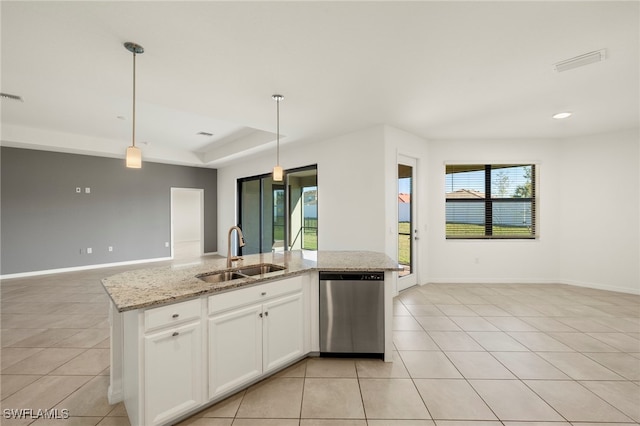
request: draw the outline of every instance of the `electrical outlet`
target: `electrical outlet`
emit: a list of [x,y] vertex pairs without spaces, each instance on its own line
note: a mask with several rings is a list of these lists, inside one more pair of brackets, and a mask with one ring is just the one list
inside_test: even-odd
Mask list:
[[87,248],[87,254],[92,254],[92,248]]
[[91,190],[91,188],[89,187],[85,187],[85,192],[86,194],[90,194]]
[[168,248],[169,246],[169,242],[165,242],[165,247]]
[[113,247],[111,246],[109,246],[108,249],[109,252],[113,252]]

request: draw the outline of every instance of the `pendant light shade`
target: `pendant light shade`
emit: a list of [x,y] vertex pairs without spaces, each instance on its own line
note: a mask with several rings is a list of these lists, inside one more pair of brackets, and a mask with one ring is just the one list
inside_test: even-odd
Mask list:
[[276,147],[277,151],[276,164],[273,169],[273,181],[278,182],[283,182],[283,169],[280,165],[279,160],[279,139],[280,135],[279,126],[279,107],[280,101],[284,99],[284,96],[277,94],[272,95],[272,99],[276,101],[277,107],[277,142]]
[[277,165],[273,167],[273,180],[277,182],[282,182],[283,180],[283,169],[281,166]]
[[144,48],[136,43],[127,42],[123,45],[127,50],[133,54],[133,87],[132,118],[132,145],[127,148],[126,153],[126,159],[125,163],[127,168],[142,168],[142,159],[141,150],[135,146],[135,136],[136,114],[136,55],[144,53]]
[[141,168],[142,164],[142,160],[141,151],[138,147],[131,146],[126,149],[126,168]]

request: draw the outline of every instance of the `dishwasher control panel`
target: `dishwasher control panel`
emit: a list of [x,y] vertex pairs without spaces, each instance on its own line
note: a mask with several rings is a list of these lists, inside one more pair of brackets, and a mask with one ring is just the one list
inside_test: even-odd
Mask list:
[[342,281],[347,280],[354,281],[384,281],[384,272],[320,272],[320,280],[333,280]]

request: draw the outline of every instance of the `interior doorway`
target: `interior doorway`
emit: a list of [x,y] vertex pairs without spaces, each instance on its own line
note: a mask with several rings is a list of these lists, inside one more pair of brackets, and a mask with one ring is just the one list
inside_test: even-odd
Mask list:
[[403,290],[417,284],[417,279],[416,246],[415,242],[418,238],[417,231],[418,233],[416,210],[417,200],[416,181],[415,177],[417,159],[400,155],[399,154],[398,159],[397,190],[398,188],[398,219],[397,230],[398,236],[397,240],[398,264],[404,269],[398,273],[398,290]]
[[204,249],[204,242],[203,238],[204,230],[204,189],[190,188],[171,188],[171,250],[173,259],[185,259],[199,257],[203,255]]

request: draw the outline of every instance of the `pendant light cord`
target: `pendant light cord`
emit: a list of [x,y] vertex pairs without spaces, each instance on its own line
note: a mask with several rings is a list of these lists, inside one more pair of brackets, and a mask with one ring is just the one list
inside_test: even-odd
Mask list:
[[279,133],[280,135],[279,128],[279,109],[280,99],[277,99],[277,160],[276,165],[279,165]]
[[133,54],[133,101],[132,124],[132,146],[135,147],[135,137],[136,115],[136,53],[134,49]]

